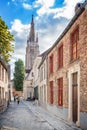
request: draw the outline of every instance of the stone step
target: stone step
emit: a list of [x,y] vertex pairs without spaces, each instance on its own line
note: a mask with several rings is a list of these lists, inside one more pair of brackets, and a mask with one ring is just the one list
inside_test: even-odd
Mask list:
[[17,130],[19,129],[15,128],[7,126],[2,126],[1,130]]

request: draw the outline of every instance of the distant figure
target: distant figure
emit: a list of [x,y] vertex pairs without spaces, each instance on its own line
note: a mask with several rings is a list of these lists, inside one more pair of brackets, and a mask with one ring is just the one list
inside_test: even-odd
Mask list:
[[18,105],[20,101],[20,97],[18,96],[17,101]]
[[14,95],[14,97],[14,103],[16,100]]

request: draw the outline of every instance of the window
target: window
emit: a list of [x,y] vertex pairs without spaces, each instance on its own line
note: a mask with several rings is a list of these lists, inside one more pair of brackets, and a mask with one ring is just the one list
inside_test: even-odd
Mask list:
[[46,72],[45,63],[44,66],[44,80],[46,77]]
[[49,61],[50,65],[50,74],[53,73],[53,53],[50,57]]
[[71,35],[71,59],[72,61],[78,58],[79,56],[79,28],[77,28]]
[[2,81],[4,81],[4,67],[2,67]]
[[0,64],[0,80],[1,78],[1,62]]
[[53,81],[50,81],[50,103],[53,104]]
[[7,78],[8,78],[6,69],[5,72],[5,83],[7,83]]
[[46,102],[46,85],[44,85],[44,102]]
[[1,103],[1,86],[0,88],[0,105]]
[[4,99],[4,88],[2,88],[2,99]]
[[40,72],[40,81],[43,81],[43,67],[41,67]]
[[34,77],[34,73],[32,71],[32,77]]
[[63,106],[63,78],[59,78],[58,81],[58,104],[59,106]]
[[64,67],[63,66],[63,43],[58,49],[58,68]]

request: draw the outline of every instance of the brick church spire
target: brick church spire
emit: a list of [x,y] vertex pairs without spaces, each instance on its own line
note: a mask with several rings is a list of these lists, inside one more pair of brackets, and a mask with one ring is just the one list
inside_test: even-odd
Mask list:
[[31,23],[29,35],[27,41],[26,54],[25,58],[26,56],[25,63],[25,70],[29,70],[32,69],[33,64],[35,59],[39,54],[39,50],[38,39],[38,32],[35,36],[34,23],[34,18],[32,14],[32,16]]
[[32,14],[32,17],[31,24],[29,36],[27,40],[29,44],[30,43],[34,43],[35,41],[35,37],[34,24],[34,18]]

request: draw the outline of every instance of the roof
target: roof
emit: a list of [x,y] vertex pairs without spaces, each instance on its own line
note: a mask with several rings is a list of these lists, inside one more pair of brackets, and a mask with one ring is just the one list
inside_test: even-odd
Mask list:
[[27,73],[26,77],[25,75],[25,79],[26,81],[29,75],[29,73]]
[[82,5],[81,3],[81,7],[76,11],[74,16],[67,26],[63,32],[58,38],[50,49],[48,53],[54,48],[63,37],[68,31],[70,29],[73,24],[77,19],[83,12],[85,9],[86,3],[87,5],[87,0],[85,0],[85,1]]
[[25,79],[26,81],[32,69],[27,69],[25,70],[26,74]]
[[40,67],[44,61],[50,49],[49,47],[49,49],[45,51],[41,54],[42,58],[42,59],[39,66],[37,67],[40,68]]
[[30,73],[31,69],[25,69],[26,74],[27,73]]
[[0,56],[0,62],[7,71],[7,65],[6,64]]

